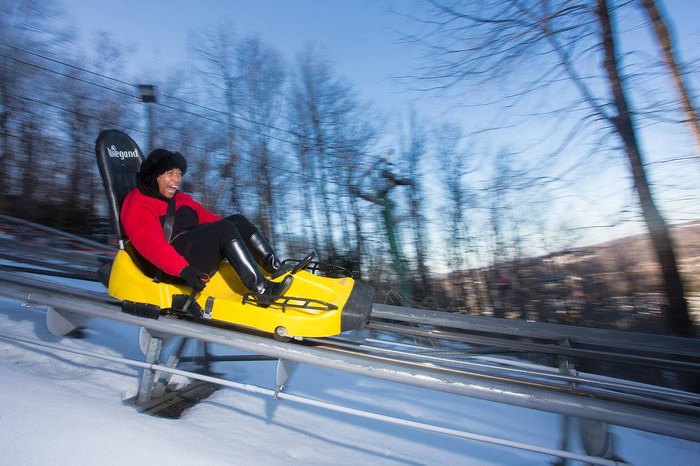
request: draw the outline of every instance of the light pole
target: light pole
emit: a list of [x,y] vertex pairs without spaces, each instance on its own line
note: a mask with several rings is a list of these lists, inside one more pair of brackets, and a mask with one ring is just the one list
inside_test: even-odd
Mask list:
[[146,107],[146,114],[148,126],[148,146],[146,154],[147,155],[154,149],[155,143],[153,112],[152,105],[148,105],[156,102],[155,87],[154,85],[146,84],[137,85],[142,102],[147,104]]

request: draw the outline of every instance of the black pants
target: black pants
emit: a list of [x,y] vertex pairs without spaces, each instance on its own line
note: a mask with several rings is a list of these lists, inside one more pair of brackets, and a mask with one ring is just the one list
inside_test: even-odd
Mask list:
[[247,218],[240,214],[236,214],[216,222],[201,224],[192,229],[177,235],[170,244],[196,269],[210,274],[216,272],[219,264],[224,257],[222,250],[223,246],[235,239],[242,240],[245,244],[258,230]]

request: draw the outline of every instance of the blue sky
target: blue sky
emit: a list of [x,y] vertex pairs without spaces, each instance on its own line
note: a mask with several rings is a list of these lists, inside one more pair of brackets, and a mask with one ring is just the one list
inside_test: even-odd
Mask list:
[[[441,99],[434,96],[406,92],[404,87],[391,77],[408,73],[417,63],[411,60],[418,52],[416,48],[401,42],[401,33],[409,31],[413,23],[399,14],[417,10],[426,4],[418,0],[209,0],[192,1],[180,0],[163,1],[152,0],[58,0],[85,43],[85,51],[90,50],[90,38],[95,31],[109,31],[118,42],[136,49],[130,66],[144,75],[166,76],[160,69],[186,65],[188,32],[216,26],[223,21],[229,21],[241,36],[257,34],[265,43],[278,50],[290,61],[308,44],[319,45],[333,63],[336,74],[349,80],[361,99],[369,101],[387,115],[399,118],[405,114],[412,99],[420,98],[416,106],[422,116],[462,123],[466,131],[493,126],[488,116],[492,109],[460,109],[455,106],[458,100]],[[583,205],[584,212],[591,217],[587,224],[605,223],[606,218],[593,218],[592,210],[620,209],[623,204],[635,204],[635,199],[619,179],[626,171],[625,162],[618,160],[621,169],[613,170],[618,179],[602,182],[599,187],[588,183],[569,187],[565,195]],[[700,47],[700,0],[665,0],[662,4],[680,45],[682,58],[689,60],[698,57],[697,51]],[[669,142],[666,138],[669,128],[643,133],[649,161],[668,158],[669,146],[683,157],[695,151],[688,135],[680,134],[681,142]],[[521,144],[542,131],[542,126],[537,120],[529,120],[516,131],[504,130],[490,136],[491,152]],[[666,213],[671,222],[700,216],[700,206],[695,202],[678,209],[672,205]],[[694,182],[700,175],[700,164],[678,174],[686,186],[699,185]],[[633,33],[629,42],[649,41],[648,31]],[[700,90],[700,81],[696,72],[690,84]],[[686,131],[677,124],[669,130],[682,133]],[[564,202],[561,208],[567,213],[574,207]],[[658,186],[667,178],[672,165],[663,176]],[[698,199],[697,190],[689,198]],[[571,160],[577,160],[576,154],[571,154]]]
[[[231,23],[240,36],[256,34],[267,44],[278,50],[290,61],[309,44],[319,46],[333,63],[338,76],[347,78],[363,100],[368,100],[388,115],[402,114],[418,98],[417,106],[421,112],[433,117],[440,116],[471,125],[480,123],[487,127],[491,123],[485,120],[483,107],[475,111],[455,108],[460,99],[441,99],[433,95],[410,92],[394,77],[409,74],[418,63],[414,59],[419,52],[418,48],[401,41],[402,34],[412,30],[416,24],[403,15],[424,10],[426,2],[419,0],[188,0],[58,0],[88,51],[91,46],[91,39],[96,31],[109,31],[119,43],[134,48],[134,57],[129,63],[134,73],[165,75],[160,69],[186,65],[188,33],[214,27],[223,22]],[[700,45],[700,0],[664,0],[662,5],[674,27],[684,58],[691,59]],[[638,39],[647,42],[650,37],[644,30]]]
[[[266,43],[278,50],[290,61],[308,44],[319,45],[333,63],[338,75],[348,79],[363,99],[370,101],[389,115],[405,112],[409,103],[418,99],[420,111],[465,121],[466,110],[453,108],[457,99],[440,99],[433,95],[411,93],[393,77],[408,74],[418,64],[414,59],[420,50],[401,40],[402,35],[414,28],[416,24],[404,16],[424,9],[427,2],[418,0],[187,0],[58,0],[88,50],[94,31],[109,31],[119,43],[130,46],[136,51],[130,66],[146,75],[154,73],[161,75],[160,68],[186,65],[188,33],[217,26],[222,22],[231,23],[241,36],[256,34]],[[686,58],[700,46],[700,0],[664,0],[663,6],[674,26]]]
[[81,38],[87,43],[95,31],[109,31],[118,42],[133,46],[136,51],[133,67],[147,72],[154,72],[154,62],[161,66],[182,66],[186,61],[188,32],[215,26],[224,21],[230,22],[241,35],[257,34],[266,43],[280,51],[290,62],[308,43],[320,46],[333,63],[339,76],[347,77],[360,93],[361,98],[388,104],[399,104],[408,98],[405,94],[397,95],[399,88],[390,76],[406,73],[410,64],[411,49],[399,41],[400,35],[396,30],[406,22],[400,15],[392,13],[392,9],[405,10],[411,6],[411,1],[389,0],[322,1],[318,0],[204,0],[198,1],[176,0],[122,0],[117,2],[101,0],[58,0],[63,6],[68,19],[72,19]]

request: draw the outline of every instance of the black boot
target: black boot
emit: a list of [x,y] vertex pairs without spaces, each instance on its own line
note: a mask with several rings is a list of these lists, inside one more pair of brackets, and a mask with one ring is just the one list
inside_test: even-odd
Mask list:
[[276,255],[273,248],[266,239],[263,234],[258,231],[251,235],[246,243],[257,263],[274,279],[290,271],[294,268],[294,264],[282,264]]
[[286,292],[289,288],[293,280],[291,275],[287,276],[280,282],[274,282],[266,279],[262,274],[240,237],[232,240],[224,245],[223,249],[224,255],[238,275],[243,285],[253,292],[257,300],[261,305],[266,306],[270,305]]

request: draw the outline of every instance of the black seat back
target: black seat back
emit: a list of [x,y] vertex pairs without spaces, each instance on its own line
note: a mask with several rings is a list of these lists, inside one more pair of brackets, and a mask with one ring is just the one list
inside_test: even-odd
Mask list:
[[101,131],[96,141],[95,149],[98,166],[106,192],[110,209],[110,213],[120,246],[123,250],[125,237],[123,233],[120,221],[120,211],[124,198],[136,185],[136,177],[144,157],[138,145],[124,132],[114,129]]

